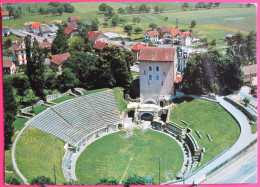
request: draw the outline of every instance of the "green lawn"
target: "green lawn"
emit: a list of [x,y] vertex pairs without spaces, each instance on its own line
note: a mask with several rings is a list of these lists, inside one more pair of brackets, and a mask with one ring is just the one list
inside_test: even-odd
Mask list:
[[[170,120],[184,127],[188,127],[179,120],[183,120],[189,123],[189,128],[191,128],[193,136],[195,137],[200,147],[205,147],[206,151],[203,158],[202,165],[208,162],[220,153],[227,148],[232,146],[238,138],[240,134],[240,130],[239,126],[233,118],[219,105],[215,103],[207,101],[196,99],[190,99],[180,103],[176,103],[176,106],[172,108],[170,116]],[[198,130],[201,134],[203,138],[201,140],[196,133],[195,130]],[[206,133],[210,134],[213,140],[211,143],[208,139]]]
[[56,167],[57,184],[61,185],[65,180],[61,169],[62,163],[62,159],[65,153],[63,149],[65,143],[62,141],[51,135],[32,127],[28,127],[23,133],[20,138],[17,144],[15,153],[16,159],[17,164],[22,174],[31,182],[32,178],[41,175],[48,177],[54,182],[53,171],[53,165],[57,166]]
[[15,121],[14,120],[13,125],[16,131],[17,131],[21,130],[24,126],[24,125],[28,120],[29,119],[21,118],[17,117]]
[[124,101],[124,96],[120,89],[121,88],[113,88],[113,90],[116,100],[118,107],[121,113],[127,108],[127,104],[125,100]]
[[[76,165],[76,175],[80,182],[89,185],[93,185],[97,183],[101,177],[113,177],[119,181],[123,176],[125,171],[126,172],[124,180],[130,175],[137,174],[146,178],[146,175],[150,175],[154,180],[155,184],[158,184],[158,176],[159,158],[161,158],[161,182],[166,182],[163,171],[171,169],[174,175],[181,169],[183,162],[183,153],[176,141],[171,138],[170,137],[155,131],[150,130],[145,133],[136,129],[135,135],[128,139],[124,138],[126,133],[124,130],[104,137],[88,146],[84,152],[80,156]],[[129,166],[128,170],[125,169]]]
[[100,88],[102,89],[89,90],[85,90],[83,91],[84,95],[86,95],[99,92],[105,91],[109,89],[110,88]]
[[51,102],[58,103],[74,98],[75,98],[75,97],[71,95],[68,95],[54,100]]

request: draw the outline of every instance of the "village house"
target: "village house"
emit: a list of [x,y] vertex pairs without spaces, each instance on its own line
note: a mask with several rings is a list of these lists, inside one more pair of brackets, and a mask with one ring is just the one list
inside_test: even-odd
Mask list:
[[98,41],[93,45],[93,49],[98,53],[108,44],[105,42]]
[[7,60],[3,59],[3,73],[6,74],[10,74],[10,75],[15,73],[16,72],[16,68],[15,63],[11,60]]
[[30,25],[26,27],[26,30],[31,33],[36,33],[37,34],[41,33],[41,29],[42,25],[38,22],[34,22],[36,23],[31,23]]
[[181,32],[178,29],[174,28],[169,30],[171,31],[170,32],[166,32],[163,36],[163,39],[164,43],[169,44],[178,44],[178,42],[182,40],[181,36]]
[[95,43],[98,41],[108,42],[107,41],[108,37],[101,33],[102,32],[94,31],[88,31],[89,42],[90,41],[91,41]]
[[144,99],[169,99],[174,93],[174,81],[176,77],[177,71],[177,62],[176,49],[173,47],[143,47],[140,51],[139,63],[140,81],[140,97]]
[[257,85],[257,64],[253,64],[251,65],[250,65],[242,67],[242,71],[244,72],[244,84],[247,85]]
[[68,52],[66,53],[59,54],[55,55],[52,55],[51,58],[52,58],[50,62],[51,62],[50,64],[50,68],[54,70],[55,71],[61,72],[62,70],[61,65],[62,67],[62,63],[66,60],[67,60],[68,57],[70,57],[70,53]]
[[162,26],[157,29],[157,30],[161,37],[162,36],[165,34],[165,33],[170,32],[170,28],[167,26]]
[[67,36],[68,39],[73,37],[75,34],[79,34],[79,32],[77,28],[76,27],[68,26],[69,27],[65,28],[64,32]]
[[138,43],[134,45],[131,49],[132,52],[135,60],[139,60],[140,53],[140,49],[144,47],[148,47],[146,44]]
[[22,38],[18,40],[16,40],[15,44],[12,45],[9,49],[13,54],[14,55],[14,59],[16,60],[18,65],[26,64],[27,63],[26,56],[25,46],[24,39]]
[[145,34],[145,41],[147,42],[152,41],[153,42],[158,41],[159,37],[159,34],[157,30],[152,30],[154,31],[147,31]]
[[9,19],[9,12],[7,11],[2,10],[1,13],[2,17],[2,21],[3,20]]
[[8,27],[6,26],[2,26],[2,37],[6,37],[10,35],[10,31]]
[[68,22],[72,22],[70,23],[75,22],[75,24],[77,20],[78,22],[80,18],[78,17],[80,16],[73,16],[75,17],[70,17],[68,18]]

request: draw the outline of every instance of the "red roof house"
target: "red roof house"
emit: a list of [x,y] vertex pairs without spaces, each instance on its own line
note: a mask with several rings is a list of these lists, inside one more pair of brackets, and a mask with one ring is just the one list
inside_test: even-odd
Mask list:
[[95,49],[99,51],[103,49],[106,44],[107,46],[107,43],[105,42],[98,41],[93,45],[93,49]]
[[68,52],[66,53],[64,53],[50,56],[53,58],[49,61],[51,61],[51,65],[50,63],[51,68],[55,69],[56,70],[60,71],[62,70],[61,66],[64,61],[67,60],[68,57],[70,57],[70,53]]
[[67,38],[72,38],[74,35],[79,33],[77,28],[72,26],[67,26],[69,27],[65,28],[64,32],[67,36]]
[[148,47],[146,44],[138,43],[134,45],[131,49],[132,52],[134,56],[135,60],[139,60],[140,53],[140,49],[144,47]]

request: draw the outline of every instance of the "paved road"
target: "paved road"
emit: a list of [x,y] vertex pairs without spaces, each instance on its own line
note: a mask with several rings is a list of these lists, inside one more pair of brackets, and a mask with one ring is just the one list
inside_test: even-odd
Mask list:
[[253,146],[243,155],[240,158],[236,159],[226,166],[224,166],[215,173],[211,175],[204,181],[203,180],[203,184],[214,184],[219,183],[217,184],[230,183],[256,183],[257,181],[257,144]]

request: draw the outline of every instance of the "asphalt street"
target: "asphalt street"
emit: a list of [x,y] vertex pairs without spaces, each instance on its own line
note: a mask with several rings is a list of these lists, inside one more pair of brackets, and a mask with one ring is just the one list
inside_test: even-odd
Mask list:
[[248,150],[244,155],[235,160],[219,169],[220,170],[207,177],[207,179],[203,182],[201,183],[206,184],[213,184],[234,183],[256,183],[257,181],[257,144],[256,144]]

